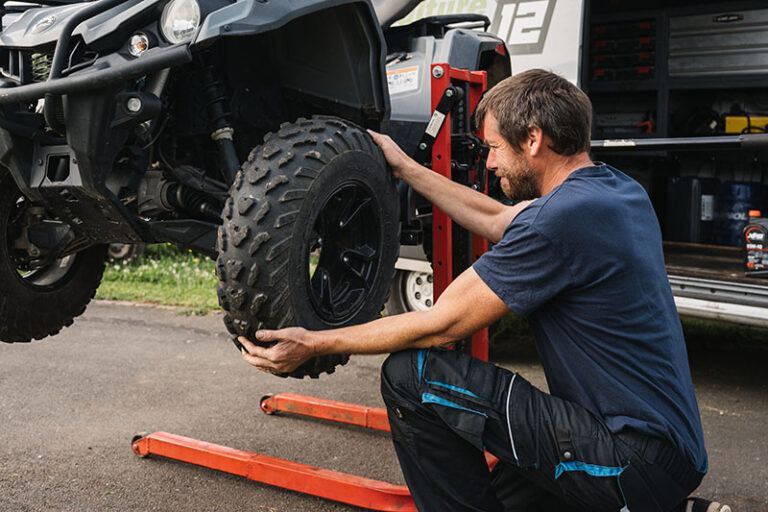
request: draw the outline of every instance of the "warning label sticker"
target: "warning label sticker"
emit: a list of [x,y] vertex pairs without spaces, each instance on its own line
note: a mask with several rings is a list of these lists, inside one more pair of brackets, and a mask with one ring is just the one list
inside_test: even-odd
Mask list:
[[388,71],[387,76],[388,86],[390,95],[408,92],[417,90],[419,86],[418,82],[419,68],[418,66],[414,66],[406,68]]
[[442,126],[445,119],[446,115],[436,110],[433,114],[427,127],[425,131],[429,135],[434,138],[436,138],[439,131]]

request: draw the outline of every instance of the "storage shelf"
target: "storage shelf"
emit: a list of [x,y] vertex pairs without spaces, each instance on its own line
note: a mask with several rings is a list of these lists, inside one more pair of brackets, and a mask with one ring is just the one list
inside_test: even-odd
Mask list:
[[768,134],[746,134],[742,135],[711,136],[693,137],[653,138],[632,138],[593,140],[591,144],[593,149],[610,150],[634,150],[638,149],[659,150],[742,149],[759,149],[768,147]]
[[728,282],[735,282],[768,288],[768,277],[749,277],[745,275],[744,256],[742,249],[735,247],[675,242],[664,242],[664,253],[668,274],[679,276]]
[[610,93],[619,93],[641,91],[657,91],[659,88],[659,82],[657,78],[645,80],[606,80],[590,81],[588,87],[586,88],[587,92]]

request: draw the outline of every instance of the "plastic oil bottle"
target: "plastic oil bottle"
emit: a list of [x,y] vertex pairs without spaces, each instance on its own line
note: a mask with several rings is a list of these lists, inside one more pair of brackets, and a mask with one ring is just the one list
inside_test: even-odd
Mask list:
[[743,231],[745,252],[746,276],[763,276],[768,277],[768,218],[761,218],[761,212],[758,210],[749,210],[749,220]]

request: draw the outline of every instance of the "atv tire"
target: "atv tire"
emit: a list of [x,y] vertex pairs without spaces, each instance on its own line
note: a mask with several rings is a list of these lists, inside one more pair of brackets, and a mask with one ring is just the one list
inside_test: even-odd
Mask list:
[[[332,117],[315,117],[284,124],[277,133],[266,135],[264,144],[254,149],[236,179],[222,214],[223,224],[219,229],[217,265],[219,303],[225,311],[224,321],[230,333],[254,340],[258,328],[276,329],[291,326],[320,330],[362,323],[378,317],[386,300],[399,248],[399,214],[394,180],[378,147],[364,131],[348,122]],[[311,359],[286,376],[301,378],[308,375],[314,378],[348,361],[349,355],[326,355]]]
[[14,221],[25,206],[25,200],[11,177],[7,175],[0,178],[0,291],[0,342],[28,342],[32,339],[39,339],[58,333],[62,328],[72,324],[74,318],[83,313],[99,285],[104,271],[107,245],[93,246],[83,251],[59,259],[44,267],[31,271],[20,270],[19,261],[25,254],[13,249],[13,243],[20,233]]

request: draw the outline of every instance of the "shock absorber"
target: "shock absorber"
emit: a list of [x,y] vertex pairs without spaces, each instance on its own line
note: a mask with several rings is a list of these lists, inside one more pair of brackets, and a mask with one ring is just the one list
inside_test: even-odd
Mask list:
[[240,163],[233,140],[234,130],[231,121],[231,113],[228,109],[226,96],[223,83],[217,76],[217,70],[206,55],[206,60],[203,67],[202,79],[204,96],[206,100],[206,111],[212,140],[216,143],[220,158],[222,174],[228,184],[232,183],[240,167]]

